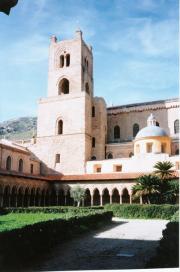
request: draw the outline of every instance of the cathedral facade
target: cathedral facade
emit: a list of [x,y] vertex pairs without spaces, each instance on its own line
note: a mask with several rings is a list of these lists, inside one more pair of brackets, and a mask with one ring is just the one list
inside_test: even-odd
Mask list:
[[[93,67],[93,58],[92,47],[86,44],[82,37],[82,33],[79,29],[72,40],[66,40],[58,41],[54,35],[51,39],[49,53],[48,88],[47,97],[39,99],[38,112],[37,136],[25,143],[14,143],[2,140],[0,144],[1,162],[0,195],[4,194],[5,186],[11,186],[8,182],[8,176],[17,192],[21,186],[24,193],[30,183],[33,190],[32,180],[36,179],[37,189],[41,199],[27,202],[26,203],[47,205],[46,198],[47,190],[49,199],[52,191],[59,195],[57,204],[67,204],[67,196],[69,196],[69,189],[77,183],[82,185],[88,192],[86,202],[92,205],[104,204],[108,202],[112,203],[114,198],[118,203],[123,203],[124,189],[126,197],[132,203],[132,187],[135,183],[136,178],[143,174],[153,172],[153,167],[157,161],[171,161],[174,166],[174,171],[178,173],[179,167],[178,157],[179,151],[179,122],[178,118],[179,104],[178,99],[172,99],[143,103],[131,104],[107,108],[104,98],[94,96]],[[25,187],[20,185],[23,178],[27,180]],[[13,174],[18,185],[16,186],[13,180]],[[12,186],[9,190],[9,195],[12,190]],[[27,195],[31,195],[28,190]],[[3,205],[1,200],[0,205]]]

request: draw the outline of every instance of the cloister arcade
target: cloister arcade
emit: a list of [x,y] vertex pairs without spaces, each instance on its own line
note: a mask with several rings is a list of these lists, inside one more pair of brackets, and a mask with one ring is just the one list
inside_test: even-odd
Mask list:
[[[70,188],[72,187],[66,184],[65,186],[61,186],[60,188],[55,188],[58,186],[52,186],[48,188],[32,187],[18,186],[12,185],[14,186],[6,185],[4,186],[0,185],[0,207],[16,207],[47,206],[66,206],[64,205],[70,206],[75,204],[70,194]],[[100,205],[101,206],[110,203],[110,204],[115,203],[121,204],[126,203],[142,203],[142,199],[134,200],[131,190],[129,188],[123,187],[122,188],[114,187],[110,190],[108,187],[100,188],[96,187],[92,188],[87,186],[88,187],[81,186],[85,188],[85,197],[81,204],[83,206],[96,206]]]

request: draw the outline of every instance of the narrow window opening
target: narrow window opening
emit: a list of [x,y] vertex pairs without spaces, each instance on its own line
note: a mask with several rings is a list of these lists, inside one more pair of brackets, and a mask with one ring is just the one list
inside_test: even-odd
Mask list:
[[60,163],[60,154],[56,154],[55,161],[56,163]]
[[95,107],[93,105],[92,110],[92,117],[95,117]]
[[152,143],[147,143],[146,148],[147,153],[152,153],[152,149],[153,145]]
[[64,55],[61,55],[60,58],[60,67],[61,69],[64,65]]
[[115,126],[114,129],[114,139],[120,139],[120,127],[119,126]]
[[59,86],[59,94],[69,94],[69,81],[65,78],[61,80]]
[[20,158],[19,163],[18,170],[19,172],[23,172],[23,160],[21,159]]
[[179,120],[175,120],[174,123],[174,132],[175,134],[179,133]]
[[133,126],[133,137],[137,137],[136,136],[139,131],[139,126],[136,122]]
[[8,156],[6,162],[6,170],[10,171],[11,169],[11,167],[12,161],[10,156]]
[[96,144],[96,140],[94,136],[92,139],[92,147],[94,148]]
[[34,170],[34,165],[32,163],[30,166],[30,173],[33,174]]
[[58,122],[58,135],[59,135],[63,134],[63,122],[64,121],[60,120]]
[[70,66],[70,55],[68,53],[66,56],[66,65],[67,67]]

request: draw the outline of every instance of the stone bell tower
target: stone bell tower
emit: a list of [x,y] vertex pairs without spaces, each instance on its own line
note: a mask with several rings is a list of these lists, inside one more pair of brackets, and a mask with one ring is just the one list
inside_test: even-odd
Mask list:
[[76,174],[85,173],[85,162],[91,159],[92,133],[91,114],[93,94],[93,61],[92,48],[86,45],[82,38],[82,31],[76,31],[74,39],[58,41],[54,35],[51,39],[49,54],[48,89],[48,94],[46,98],[41,98],[39,102],[38,115],[37,140],[36,144],[32,148],[32,150],[42,162],[42,173],[46,174],[51,173]]

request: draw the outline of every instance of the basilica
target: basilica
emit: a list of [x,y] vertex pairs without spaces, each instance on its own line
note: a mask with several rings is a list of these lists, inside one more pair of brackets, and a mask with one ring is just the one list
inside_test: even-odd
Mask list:
[[[51,37],[49,52],[48,85],[47,96],[39,100],[38,109],[37,135],[27,141],[12,142],[4,139],[0,141],[0,207],[6,207],[58,205],[72,205],[73,201],[70,195],[70,188],[78,184],[86,189],[86,198],[82,204],[87,206],[102,205],[109,203],[133,203],[132,186],[136,183],[136,179],[142,175],[151,173],[156,162],[172,161],[175,177],[179,174],[179,122],[178,118],[179,108],[179,99],[171,99],[108,107],[103,98],[94,96],[93,68],[93,52],[92,47],[84,42],[81,31],[77,30],[74,37],[70,40],[57,40],[56,36]],[[138,201],[142,204],[142,198]]]

